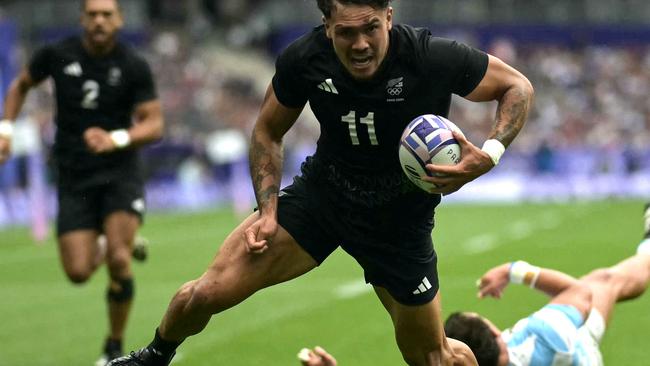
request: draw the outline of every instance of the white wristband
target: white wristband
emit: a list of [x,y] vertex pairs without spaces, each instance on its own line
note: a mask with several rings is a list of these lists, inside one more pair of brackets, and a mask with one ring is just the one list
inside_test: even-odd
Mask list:
[[498,164],[501,157],[505,151],[505,146],[498,140],[494,139],[490,139],[485,141],[481,149],[483,151],[489,155],[492,161],[495,166]]
[[119,129],[110,132],[110,137],[113,142],[114,143],[116,148],[122,148],[126,147],[130,144],[131,140],[130,136],[127,130],[125,129]]
[[4,119],[0,121],[0,137],[6,138],[7,139],[11,139],[13,134],[13,122],[8,119]]
[[518,284],[524,284],[534,288],[541,271],[541,267],[534,266],[524,261],[516,261],[511,263],[509,270],[509,279],[511,283]]

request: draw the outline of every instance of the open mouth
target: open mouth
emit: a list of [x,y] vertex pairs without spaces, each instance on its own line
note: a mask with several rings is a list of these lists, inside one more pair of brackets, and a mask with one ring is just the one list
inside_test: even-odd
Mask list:
[[357,57],[351,57],[351,63],[354,68],[363,68],[368,67],[372,60],[372,56],[365,56],[361,57],[355,56]]

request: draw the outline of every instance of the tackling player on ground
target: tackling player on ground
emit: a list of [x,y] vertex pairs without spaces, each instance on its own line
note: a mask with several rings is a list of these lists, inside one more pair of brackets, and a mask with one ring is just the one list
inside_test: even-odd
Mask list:
[[[451,314],[445,324],[446,334],[469,345],[481,366],[570,366],[574,365],[591,366],[602,366],[603,362],[599,347],[616,303],[633,299],[642,295],[650,284],[650,241],[646,240],[638,246],[636,255],[626,259],[611,267],[597,269],[578,279],[556,270],[537,267],[521,261],[503,264],[487,271],[479,281],[479,298],[488,296],[501,298],[508,283],[520,283],[543,292],[552,297],[547,305],[530,316],[519,321],[511,328],[504,331],[499,330],[492,322],[478,314],[469,312]],[[303,349],[298,356],[304,366],[337,366],[337,361],[320,346],[313,350]]]
[[[393,26],[393,11],[388,0],[317,0],[324,23],[289,46],[277,59],[275,75],[269,87],[253,132],[250,153],[251,172],[259,210],[243,221],[225,240],[213,262],[201,277],[183,285],[172,300],[150,345],[110,365],[167,365],[183,340],[202,331],[212,316],[238,304],[259,290],[300,276],[319,265],[339,246],[357,260],[393,322],[397,343],[405,361],[410,365],[476,364],[467,348],[452,347],[445,337],[441,319],[436,256],[431,239],[434,210],[443,193],[451,193],[491,169],[506,146],[510,144],[524,124],[533,96],[532,86],[523,75],[493,56],[454,41],[432,37],[427,30],[401,25]],[[427,166],[432,172],[447,174],[426,179],[442,187],[432,195],[412,185],[401,170],[397,149],[403,129],[416,116],[430,113],[447,116],[453,93],[477,102],[497,100],[498,108],[488,147],[484,152],[459,135],[454,136],[462,145],[462,161],[454,167]],[[303,164],[301,176],[295,178],[293,184],[280,191],[282,167],[282,140],[308,102],[320,123],[321,131],[316,153]]]
[[[60,256],[65,273],[73,283],[85,283],[103,261],[107,264],[110,277],[107,295],[110,328],[100,365],[122,354],[122,341],[134,292],[133,276],[130,264],[135,233],[140,225],[144,211],[144,183],[136,151],[137,147],[160,139],[163,131],[163,119],[150,70],[146,62],[125,45],[117,41],[116,34],[123,24],[122,15],[117,0],[86,0],[81,2],[81,23],[84,31],[82,37],[75,37],[43,47],[34,53],[28,65],[11,84],[4,104],[4,118],[0,124],[0,163],[4,162],[10,154],[12,121],[16,119],[29,90],[50,76],[56,88],[56,139],[53,152],[57,170],[58,204],[57,229]],[[104,259],[97,241],[101,233],[105,235],[105,254]]]

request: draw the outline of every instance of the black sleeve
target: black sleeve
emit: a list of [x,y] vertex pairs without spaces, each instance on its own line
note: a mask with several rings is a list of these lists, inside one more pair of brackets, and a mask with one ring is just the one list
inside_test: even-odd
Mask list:
[[50,69],[53,50],[51,46],[46,46],[39,49],[34,53],[29,61],[28,66],[28,70],[31,77],[36,83],[40,82],[52,74]]
[[300,108],[304,106],[308,99],[307,87],[304,80],[300,76],[300,63],[298,59],[296,47],[289,46],[278,58],[276,62],[276,71],[272,81],[273,89],[278,100],[283,105],[290,108]]
[[148,64],[145,60],[136,57],[133,63],[132,76],[133,74],[133,87],[134,103],[136,104],[157,99],[157,93],[151,70]]
[[427,37],[424,47],[425,51],[424,58],[425,65],[430,65],[430,69],[433,74],[434,80],[444,86],[448,87],[451,92],[461,96],[465,96],[473,91],[483,78],[487,70],[488,62],[488,55],[479,50],[458,42],[451,40],[433,37]]

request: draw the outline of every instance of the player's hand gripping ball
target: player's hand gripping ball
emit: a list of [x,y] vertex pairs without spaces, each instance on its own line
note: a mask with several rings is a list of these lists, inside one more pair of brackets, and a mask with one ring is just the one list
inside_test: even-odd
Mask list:
[[452,131],[462,132],[454,123],[443,117],[430,114],[426,114],[417,117],[411,121],[405,129],[400,140],[399,153],[399,159],[403,170],[407,177],[418,187],[428,192],[437,187],[435,184],[422,180],[421,176],[434,176],[424,167],[428,164],[441,165],[456,165],[461,159],[461,148],[458,142],[453,136]]

